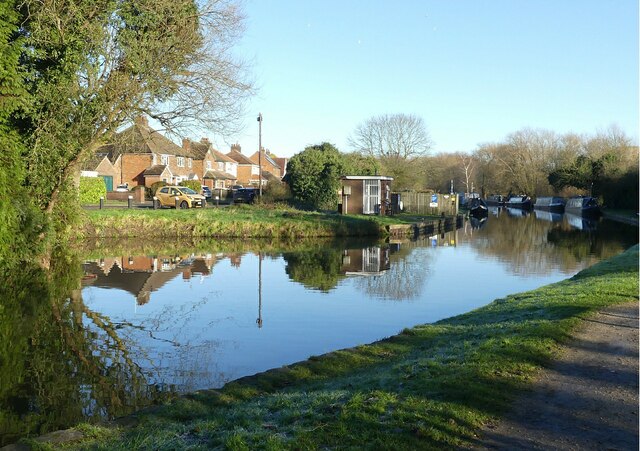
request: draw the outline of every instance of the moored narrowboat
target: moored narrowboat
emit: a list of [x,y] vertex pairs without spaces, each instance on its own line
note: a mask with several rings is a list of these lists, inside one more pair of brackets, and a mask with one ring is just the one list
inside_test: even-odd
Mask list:
[[525,210],[531,210],[532,205],[530,197],[525,195],[521,195],[519,196],[512,196],[507,200],[505,205],[510,208],[517,208]]
[[489,206],[504,206],[505,204],[505,197],[501,195],[489,195],[485,200],[486,205]]
[[565,206],[565,212],[575,215],[579,216],[588,217],[598,217],[601,213],[600,208],[595,198],[586,196],[584,197],[576,197],[568,199]]
[[479,198],[473,198],[469,200],[467,205],[469,210],[470,215],[476,217],[486,217],[488,214],[488,210],[487,206],[483,200]]
[[534,209],[544,210],[556,213],[563,213],[565,206],[565,200],[561,197],[540,197],[535,200]]

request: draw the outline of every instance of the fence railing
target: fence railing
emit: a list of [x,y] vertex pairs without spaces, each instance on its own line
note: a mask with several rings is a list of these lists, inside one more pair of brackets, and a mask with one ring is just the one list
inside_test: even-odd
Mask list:
[[403,191],[398,193],[403,204],[403,211],[410,213],[429,215],[436,215],[440,216],[443,212],[447,216],[457,215],[459,206],[458,203],[458,196],[455,194],[435,194],[422,192],[408,191]]

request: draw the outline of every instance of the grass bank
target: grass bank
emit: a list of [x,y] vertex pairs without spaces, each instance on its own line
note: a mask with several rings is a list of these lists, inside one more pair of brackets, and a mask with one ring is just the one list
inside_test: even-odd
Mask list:
[[511,295],[472,312],[429,325],[417,326],[380,342],[331,353],[230,383],[220,390],[203,391],[130,417],[118,427],[80,426],[86,439],[66,446],[75,449],[316,449],[320,448],[361,449],[434,449],[472,445],[480,425],[504,414],[509,405],[537,372],[553,358],[560,344],[569,339],[571,331],[585,316],[604,306],[638,299],[638,245],[624,253],[581,272],[573,278],[532,291]]
[[307,237],[362,236],[380,237],[387,234],[385,226],[392,224],[405,224],[430,218],[405,215],[389,217],[380,216],[342,215],[303,211],[290,208],[271,208],[249,205],[239,205],[229,207],[186,210],[165,209],[157,210],[130,209],[116,210],[112,209],[84,211],[81,238],[143,237],[147,238],[178,237],[188,238],[199,237],[242,237],[292,239]]

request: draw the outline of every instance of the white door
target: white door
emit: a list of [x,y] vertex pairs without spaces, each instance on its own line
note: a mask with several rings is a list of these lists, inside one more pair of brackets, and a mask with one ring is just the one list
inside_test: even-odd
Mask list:
[[380,204],[380,180],[364,180],[363,199],[363,214],[372,214],[376,212],[375,209],[376,205]]
[[362,251],[362,271],[366,273],[375,273],[380,271],[380,247],[371,247],[369,248],[364,248]]

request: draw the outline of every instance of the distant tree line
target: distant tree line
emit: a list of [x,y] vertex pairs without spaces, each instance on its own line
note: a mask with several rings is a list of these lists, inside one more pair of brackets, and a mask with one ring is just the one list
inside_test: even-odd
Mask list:
[[593,135],[561,134],[548,130],[525,128],[507,135],[503,141],[482,144],[470,152],[461,152],[430,154],[431,140],[424,123],[420,118],[400,114],[374,117],[357,126],[349,141],[354,153],[343,153],[328,143],[310,147],[291,158],[287,172],[294,199],[315,208],[334,208],[338,200],[336,196],[340,175],[386,175],[394,177],[394,190],[430,190],[436,192],[478,192],[484,197],[491,194],[524,194],[532,196],[559,195],[565,196],[593,194],[607,206],[617,208],[637,208],[638,190],[638,148],[624,132],[614,125]]

